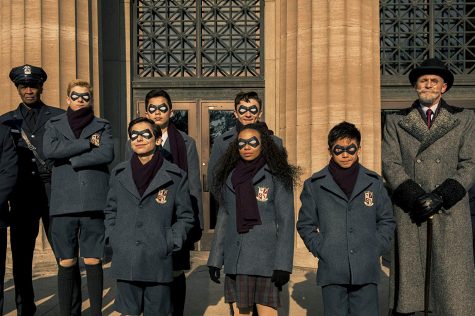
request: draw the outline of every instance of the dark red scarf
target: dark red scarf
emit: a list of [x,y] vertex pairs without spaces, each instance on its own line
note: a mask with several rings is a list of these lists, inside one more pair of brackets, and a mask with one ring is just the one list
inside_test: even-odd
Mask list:
[[75,111],[68,107],[67,112],[67,118],[70,126],[76,138],[79,138],[83,129],[90,124],[94,117],[93,110],[91,106],[87,106],[89,107],[82,108]]
[[151,160],[145,164],[140,161],[137,154],[135,153],[132,154],[131,161],[132,176],[135,184],[140,195],[142,197],[151,182],[161,167],[164,160],[161,154],[160,156],[158,149],[157,151],[156,149]]
[[168,134],[168,139],[169,141],[171,154],[173,158],[173,162],[179,167],[186,172],[188,172],[187,155],[187,151],[184,139],[183,137],[173,123],[169,123],[167,130]]
[[357,180],[358,175],[359,173],[360,165],[358,161],[354,163],[351,167],[347,168],[343,168],[338,165],[332,158],[330,161],[328,168],[334,180],[346,195],[349,199],[350,198]]
[[253,226],[262,224],[261,223],[256,196],[253,184],[253,178],[256,174],[266,163],[264,158],[262,155],[252,161],[248,162],[241,159],[238,162],[231,177],[231,181],[236,193],[236,224],[238,233],[247,233]]

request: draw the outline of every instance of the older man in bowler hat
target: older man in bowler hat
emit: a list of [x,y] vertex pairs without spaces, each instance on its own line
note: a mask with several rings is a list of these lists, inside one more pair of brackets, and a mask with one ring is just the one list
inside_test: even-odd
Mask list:
[[409,79],[419,96],[412,106],[388,117],[384,131],[383,150],[383,173],[392,192],[397,227],[396,248],[392,259],[391,280],[391,305],[394,315],[411,315],[424,309],[424,298],[426,259],[427,227],[432,225],[432,258],[430,268],[430,310],[438,315],[451,316],[464,316],[475,315],[475,278],[473,261],[469,201],[467,192],[475,179],[475,149],[473,141],[475,137],[475,114],[471,111],[448,105],[442,97],[453,85],[454,77],[447,67],[438,59],[429,59],[410,72]]
[[61,109],[45,105],[41,100],[41,95],[43,91],[43,85],[47,78],[47,74],[42,68],[26,64],[12,69],[9,76],[15,85],[21,100],[17,108],[0,116],[0,122],[10,127],[10,131],[17,150],[19,171],[17,183],[10,199],[11,213],[11,226],[10,231],[16,306],[18,315],[34,315],[36,308],[34,301],[34,296],[32,280],[32,262],[36,238],[39,232],[39,221],[41,217],[46,231],[48,227],[48,217],[51,170],[52,164],[50,160],[45,159],[42,148],[43,137],[45,130],[45,123],[51,118],[63,113]]

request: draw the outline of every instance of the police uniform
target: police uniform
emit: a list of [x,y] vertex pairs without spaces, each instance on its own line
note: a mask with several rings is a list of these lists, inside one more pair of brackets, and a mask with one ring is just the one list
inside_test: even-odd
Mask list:
[[8,127],[0,125],[0,204],[0,316],[3,315],[3,299],[5,267],[7,242],[7,230],[9,213],[8,198],[12,191],[16,182],[17,176],[17,157],[10,134]]
[[[30,107],[26,106],[23,102],[14,110],[6,113],[0,117],[0,122],[9,127],[16,147],[18,158],[18,180],[10,199],[11,213],[11,226],[10,230],[13,265],[13,272],[15,287],[15,297],[18,315],[33,315],[36,310],[34,298],[32,279],[32,262],[35,243],[39,230],[39,221],[41,217],[46,231],[49,223],[48,218],[51,170],[52,162],[45,158],[42,149],[42,141],[45,130],[44,126],[49,119],[63,113],[64,110],[46,105],[40,100]],[[9,78],[17,85],[24,85],[34,87],[41,87],[48,77],[42,68],[29,65],[12,68]]]

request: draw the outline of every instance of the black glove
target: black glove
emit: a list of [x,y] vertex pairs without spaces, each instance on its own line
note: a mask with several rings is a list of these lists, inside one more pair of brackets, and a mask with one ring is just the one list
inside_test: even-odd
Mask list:
[[415,203],[415,207],[413,209],[409,214],[413,222],[419,225],[424,222],[428,220],[431,216],[439,212],[443,205],[443,201],[442,197],[436,194],[431,192],[432,193],[426,193],[418,197]]
[[220,284],[220,269],[216,267],[210,266],[208,266],[210,278],[213,282]]
[[288,283],[290,279],[290,272],[279,270],[274,270],[272,275],[271,280],[280,291],[282,290],[282,286]]

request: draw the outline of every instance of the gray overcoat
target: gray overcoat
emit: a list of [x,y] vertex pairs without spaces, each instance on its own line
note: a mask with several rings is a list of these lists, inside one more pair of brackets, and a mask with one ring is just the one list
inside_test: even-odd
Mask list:
[[[215,172],[217,171],[219,159],[224,156],[231,142],[236,139],[238,134],[236,128],[234,127],[228,131],[227,131],[215,139],[211,152],[208,163],[207,176],[208,178],[207,183],[208,189],[212,190],[215,177]],[[284,147],[282,141],[278,136],[272,135],[271,137],[280,148]]]
[[297,229],[306,246],[314,256],[319,259],[317,274],[317,285],[322,286],[333,284],[360,284],[378,283],[380,274],[380,256],[389,250],[392,242],[395,225],[392,203],[380,177],[376,173],[361,166],[354,189],[350,198],[346,195],[336,183],[327,166],[306,180],[301,195],[301,206],[298,217]]
[[213,241],[207,265],[220,268],[224,265],[224,273],[231,274],[257,275],[267,277],[271,277],[274,270],[292,271],[294,244],[294,215],[293,192],[285,189],[281,183],[272,176],[267,164],[258,171],[253,180],[262,225],[255,225],[249,232],[241,234],[237,232],[236,223],[236,197],[231,180],[232,172],[228,178],[223,193],[223,204],[219,212]]
[[[107,120],[95,117],[82,131],[80,137],[76,138],[69,124],[66,112],[52,119],[46,124],[43,142],[43,151],[46,157],[54,161],[52,176],[50,211],[50,216],[89,211],[96,211],[105,209],[108,190],[109,173],[108,164],[114,160],[114,150],[110,124]],[[92,149],[89,140],[92,134],[99,134],[100,146]]]
[[[406,313],[423,310],[424,294],[424,280],[426,256],[426,222],[419,226],[411,222],[407,212],[415,197],[421,193],[437,190],[444,197],[444,207],[443,212],[433,217],[433,238],[430,298],[432,308],[436,313],[446,316],[467,316],[475,315],[475,284],[469,204],[466,192],[471,186],[475,177],[475,116],[473,112],[450,106],[441,100],[437,115],[430,129],[428,129],[418,110],[417,101],[412,107],[388,116],[384,131],[383,148],[383,174],[393,194],[394,208],[397,227],[395,252],[392,259],[390,304],[399,312]],[[446,202],[457,196],[462,197],[452,202],[453,207],[445,207]]]
[[[173,281],[172,252],[180,249],[193,223],[193,211],[191,206],[188,181],[186,173],[177,166],[165,160],[141,198],[133,181],[130,160],[118,164],[111,173],[110,186],[105,213],[106,239],[108,238],[113,251],[112,262],[112,274],[115,279],[150,282],[169,282]],[[176,214],[176,221],[172,226],[172,216]]]
[[[179,131],[184,140],[187,152],[188,176],[189,188],[191,196],[196,200],[195,202],[199,211],[200,226],[203,230],[203,217],[202,194],[202,188],[200,174],[200,169],[199,158],[196,146],[196,142],[192,137],[181,131]],[[170,144],[168,140],[163,144],[162,143],[163,148],[169,152],[171,152],[170,148]]]

